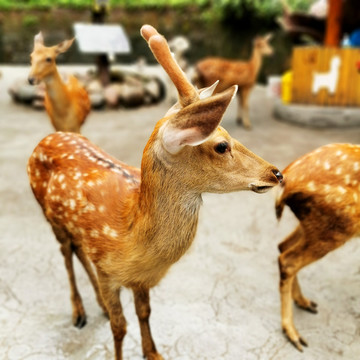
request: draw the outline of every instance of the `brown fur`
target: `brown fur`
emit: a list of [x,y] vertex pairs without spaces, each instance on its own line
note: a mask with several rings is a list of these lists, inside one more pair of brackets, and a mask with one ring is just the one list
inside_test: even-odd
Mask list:
[[289,206],[299,221],[298,227],[279,245],[280,288],[282,311],[282,328],[289,339],[300,351],[306,342],[298,333],[293,323],[292,304],[292,298],[299,307],[316,313],[316,304],[303,296],[297,278],[297,274],[300,269],[324,256],[329,252],[337,248],[356,235],[360,235],[360,146],[348,144],[331,144],[320,148],[302,157],[291,164],[284,170],[284,180],[281,186],[280,194],[276,202],[276,215],[280,218],[285,204]]
[[[96,266],[98,282],[93,283],[99,303],[109,315],[114,339],[116,360],[122,358],[122,342],[126,332],[126,322],[122,312],[119,296],[120,288],[124,286],[133,289],[136,309],[141,329],[143,353],[147,359],[162,359],[156,348],[150,332],[149,318],[150,314],[149,289],[157,284],[170,268],[190,247],[196,232],[202,192],[225,192],[241,190],[251,190],[262,192],[276,185],[281,177],[276,168],[252,153],[234,139],[218,125],[234,94],[235,88],[206,99],[201,99],[194,88],[189,87],[186,91],[193,100],[192,104],[179,108],[158,122],[143,152],[141,171],[112,158],[80,135],[60,132],[50,135],[40,142],[29,159],[28,170],[32,190],[62,247],[70,282],[74,324],[80,327],[84,325],[86,317],[75,282],[71,259],[72,249],[82,262],[92,280],[95,276],[88,264],[90,260]],[[153,36],[160,37],[157,32],[147,37],[147,33],[156,31],[151,27],[146,27],[141,31],[162,64],[163,56],[171,64],[172,59],[165,40],[157,38],[163,48],[160,56],[151,46]],[[216,153],[216,146],[225,141],[230,145],[225,153]],[[172,78],[178,70],[175,63],[165,67]],[[217,111],[209,112],[204,104],[214,104]],[[176,86],[189,86],[185,77]],[[182,103],[188,103],[190,99],[184,98]]]
[[[272,54],[272,49],[268,43],[270,36],[255,38],[251,57],[249,61],[227,60],[228,59],[210,57],[201,61],[196,64],[196,68],[195,83],[200,87],[207,87],[211,85],[219,79],[219,84],[216,91],[220,92],[234,85],[238,85],[238,104],[237,123],[243,123],[244,127],[249,129],[251,125],[249,118],[249,107],[248,103],[250,93],[255,83],[262,64],[262,59],[263,55],[268,55]],[[240,104],[242,109],[242,115],[241,117]]]
[[34,38],[34,49],[31,55],[31,68],[29,76],[29,83],[34,84],[44,81],[46,87],[45,104],[45,108],[56,131],[68,131],[80,133],[80,129],[91,109],[91,104],[87,92],[77,79],[73,76],[69,76],[66,83],[63,82],[58,72],[55,61],[58,54],[67,51],[75,39],[67,40],[55,46],[49,47],[44,47],[42,34],[40,33]]

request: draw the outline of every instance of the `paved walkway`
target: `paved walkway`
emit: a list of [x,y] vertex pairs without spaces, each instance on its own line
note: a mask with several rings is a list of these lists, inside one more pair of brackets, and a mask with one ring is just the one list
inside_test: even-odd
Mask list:
[[[233,194],[215,195],[205,194],[197,236],[191,249],[170,271],[158,287],[152,290],[152,330],[159,350],[167,360],[315,360],[360,359],[360,243],[354,240],[301,272],[300,278],[305,294],[319,304],[319,315],[314,315],[295,309],[295,324],[310,346],[301,354],[283,337],[280,324],[280,309],[278,289],[277,244],[293,228],[296,221],[288,210],[279,225],[275,219],[273,193],[259,194],[242,192]],[[88,324],[81,331],[72,326],[68,281],[59,247],[30,190],[26,174],[27,159],[38,142],[52,130],[45,113],[12,103],[7,93],[8,86],[16,77],[26,76],[28,68],[3,67],[0,82],[0,351],[0,358],[7,360],[85,360],[113,360],[113,343],[108,320],[101,313],[86,275],[76,261],[78,281],[88,316]],[[251,117],[254,129],[250,132],[235,126],[235,104],[231,105],[222,124],[232,135],[259,155],[282,168],[297,157],[321,145],[332,142],[359,142],[360,128],[311,130],[276,121],[271,117],[272,101],[266,98],[264,89],[258,86],[251,97]],[[157,120],[161,118],[168,108],[166,102],[156,106],[134,110],[92,112],[83,128],[83,134],[113,155],[130,164],[139,166],[143,148]],[[124,359],[142,360],[139,329],[130,292],[125,289],[121,295],[128,324],[128,332],[124,344]]]

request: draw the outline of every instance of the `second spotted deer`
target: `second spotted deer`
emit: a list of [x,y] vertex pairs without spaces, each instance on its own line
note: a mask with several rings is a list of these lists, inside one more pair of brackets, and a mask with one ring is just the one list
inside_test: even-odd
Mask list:
[[331,251],[336,249],[355,236],[360,235],[360,146],[349,144],[331,144],[319,148],[307,154],[290,164],[283,172],[284,177],[276,203],[276,215],[280,219],[285,205],[289,206],[299,221],[298,227],[279,244],[280,288],[282,327],[285,334],[298,350],[302,350],[302,346],[308,344],[295,328],[293,320],[293,302],[303,309],[316,313],[317,309],[316,303],[303,296],[297,277],[298,272],[306,266],[318,260]]
[[[115,359],[122,359],[122,343],[127,330],[119,296],[120,288],[125,287],[132,289],[141,331],[143,355],[148,359],[155,360],[162,359],[152,338],[149,324],[150,308],[149,290],[159,282],[173,264],[187,251],[195,237],[203,192],[221,193],[244,190],[262,193],[277,185],[282,178],[277,168],[255,155],[234,139],[219,125],[225,112],[236,92],[236,86],[211,97],[212,88],[198,91],[193,87],[171,55],[166,40],[152,26],[144,25],[140,31],[154,55],[173,81],[179,93],[179,100],[157,124],[143,152],[141,170],[127,165],[112,157],[80,135],[71,133],[56,133],[47,137],[38,144],[29,160],[28,171],[31,187],[60,244],[69,276],[74,324],[80,327],[84,325],[86,317],[81,298],[76,286],[72,262],[72,252],[77,255],[91,278],[100,303],[109,315],[115,346]],[[91,270],[90,261],[96,266],[98,282]]]
[[259,71],[262,65],[262,59],[264,55],[271,55],[273,50],[269,43],[272,35],[270,34],[263,37],[255,37],[251,56],[248,61],[236,60],[232,60],[216,57],[212,57],[206,58],[198,62],[195,69],[194,82],[201,87],[209,86],[219,79],[219,84],[216,91],[220,92],[234,85],[238,85],[238,91],[237,96],[238,100],[237,117],[237,123],[242,124],[247,129],[251,129],[251,123],[249,117],[249,100],[250,94],[256,82]]

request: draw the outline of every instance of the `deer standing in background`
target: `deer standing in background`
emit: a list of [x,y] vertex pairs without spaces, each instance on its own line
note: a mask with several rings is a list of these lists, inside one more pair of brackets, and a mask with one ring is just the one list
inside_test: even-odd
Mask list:
[[276,203],[276,209],[277,219],[281,217],[285,204],[289,206],[299,221],[299,225],[279,246],[280,287],[282,327],[285,334],[298,350],[302,351],[302,345],[307,345],[306,341],[301,337],[294,326],[292,306],[294,301],[299,307],[314,313],[317,313],[317,304],[303,296],[297,277],[298,271],[307,265],[321,258],[331,251],[339,247],[353,237],[360,234],[360,146],[348,144],[331,144],[319,148],[290,164],[283,172],[284,177]]
[[238,85],[238,91],[237,95],[238,99],[237,120],[237,124],[243,124],[246,129],[251,129],[251,124],[249,118],[249,99],[250,93],[256,82],[258,74],[262,64],[262,59],[264,55],[271,55],[273,50],[269,43],[272,35],[269,34],[263,37],[256,37],[254,40],[251,58],[247,61],[228,60],[223,58],[212,57],[202,60],[196,64],[194,79],[194,83],[200,87],[207,87],[219,79],[219,84],[216,91],[220,92],[234,85]]
[[[232,191],[247,190],[262,193],[278,184],[282,177],[277,168],[252,153],[229,135],[219,124],[236,91],[236,85],[222,93],[211,96],[213,87],[199,92],[193,87],[171,55],[165,38],[149,25],[144,25],[141,31],[155,57],[171,78],[178,90],[179,100],[157,124],[143,152],[141,171],[115,159],[78,134],[60,132],[48,136],[39,143],[29,160],[28,172],[33,192],[60,243],[70,281],[74,325],[80,327],[85,324],[86,315],[76,285],[72,262],[72,251],[77,255],[90,276],[100,303],[104,303],[109,317],[115,345],[115,359],[122,359],[122,342],[126,332],[126,324],[119,297],[121,287],[131,288],[134,294],[135,306],[140,325],[143,354],[147,359],[156,360],[163,359],[156,349],[151,334],[149,320],[150,311],[149,290],[158,283],[168,270],[189,248],[195,236],[203,192],[223,193]],[[89,260],[96,266],[98,280],[98,287],[94,279]]]
[[55,59],[59,54],[67,51],[73,43],[74,39],[64,41],[57,45],[50,47],[44,46],[44,40],[41,32],[34,37],[34,48],[31,54],[31,69],[28,79],[30,84],[34,85],[44,81],[46,87],[45,102],[45,107],[47,112],[56,131],[68,131],[80,133],[80,129],[91,109],[91,104],[87,92],[74,76],[68,76],[67,84],[63,82],[57,69]]

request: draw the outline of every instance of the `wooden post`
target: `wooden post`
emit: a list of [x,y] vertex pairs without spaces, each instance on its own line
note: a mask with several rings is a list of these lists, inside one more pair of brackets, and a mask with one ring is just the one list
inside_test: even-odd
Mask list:
[[325,41],[324,45],[331,47],[338,47],[340,43],[341,39],[342,18],[343,12],[343,0],[329,0],[329,7],[327,20],[326,27]]
[[[110,81],[110,65],[109,60],[107,54],[101,54],[97,56],[96,61],[98,76],[103,86],[109,85]],[[104,24],[106,18],[107,12],[108,0],[95,0],[94,5],[92,11],[92,23],[97,24]]]

